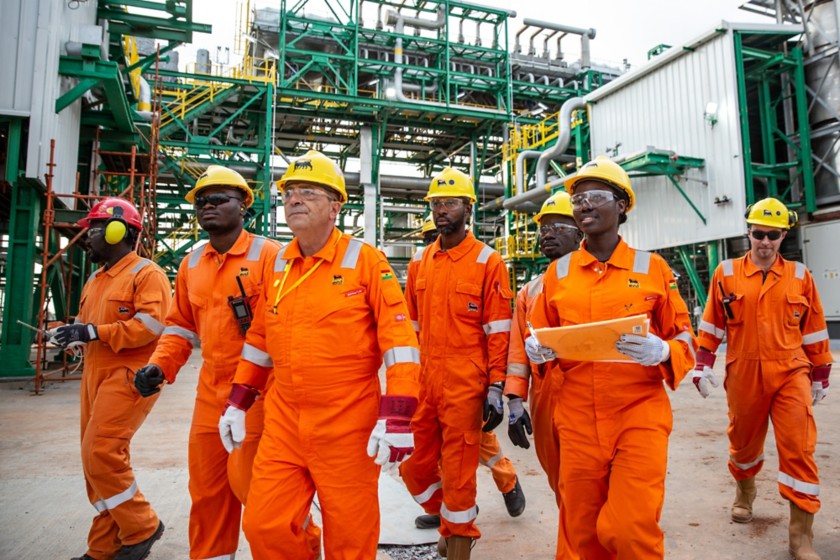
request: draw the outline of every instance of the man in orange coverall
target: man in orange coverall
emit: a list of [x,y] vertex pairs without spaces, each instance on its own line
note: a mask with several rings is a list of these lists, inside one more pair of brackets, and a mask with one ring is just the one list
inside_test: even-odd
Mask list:
[[[524,341],[528,332],[527,326],[535,299],[542,289],[542,274],[534,278],[517,293],[514,308],[504,394],[508,397],[508,407],[516,412],[509,415],[516,421],[509,425],[509,437],[514,444],[527,449],[531,446],[524,432],[533,433],[536,454],[547,476],[550,487],[554,491],[561,518],[565,516],[562,497],[558,484],[560,464],[559,460],[560,450],[559,439],[553,422],[554,406],[552,384],[562,372],[551,373],[553,368],[543,365],[531,365],[525,351]],[[540,211],[533,219],[539,225],[541,253],[553,261],[579,248],[583,235],[574,220],[570,196],[561,190],[546,200]],[[556,559],[575,558],[569,549],[567,537],[559,531]],[[528,399],[530,383],[530,415],[523,408],[522,401]],[[562,382],[562,376],[556,382]]]
[[[244,231],[244,214],[254,201],[253,192],[240,173],[212,164],[198,179],[195,186],[186,196],[187,202],[194,204],[199,224],[209,237],[209,243],[193,251],[181,262],[176,280],[175,298],[159,343],[147,366],[138,371],[134,384],[143,396],[157,394],[163,381],[172,383],[200,340],[203,361],[199,377],[189,442],[189,488],[191,499],[189,534],[191,559],[232,559],[238,547],[242,506],[246,500],[253,464],[263,427],[263,400],[258,400],[247,415],[249,438],[229,454],[218,437],[218,418],[224,409],[252,313],[257,312],[265,267],[273,263],[279,248],[279,244]],[[320,533],[312,535],[312,546],[320,547]]]
[[[586,237],[581,249],[551,263],[543,277],[544,288],[534,304],[531,321],[534,329],[575,325],[645,314],[651,323],[647,336],[623,334],[615,346],[629,360],[616,362],[557,360],[563,383],[555,383],[555,420],[560,440],[560,479],[566,516],[560,520],[574,552],[585,560],[647,560],[664,558],[664,537],[658,523],[664,499],[668,440],[672,425],[672,413],[663,380],[672,390],[694,366],[695,343],[687,309],[680,296],[671,269],[660,256],[628,247],[617,232],[636,200],[628,176],[622,168],[603,156],[588,163],[564,182],[571,197],[575,219]],[[526,351],[533,364],[552,362],[557,356],[531,336],[526,339]]]
[[[255,558],[293,560],[314,558],[303,535],[314,493],[318,493],[323,520],[325,558],[340,560],[376,558],[379,532],[378,480],[381,465],[393,466],[414,450],[410,426],[419,390],[419,350],[402,293],[394,272],[381,252],[335,228],[335,220],[347,198],[343,174],[336,164],[315,150],[290,164],[277,186],[283,193],[286,220],[295,237],[265,269],[261,308],[247,334],[226,410],[218,425],[222,439],[234,445],[246,438],[245,412],[272,375],[274,380],[265,397],[265,427],[256,458],[243,526]],[[388,394],[382,396],[377,372],[384,359]]]
[[[526,505],[526,500],[512,463],[503,453],[497,437],[493,431],[482,431],[479,447],[479,463],[490,469],[495,484],[503,496],[508,513],[512,517],[517,517],[523,513]],[[421,229],[425,246],[432,244],[439,235],[433,220],[430,216],[425,221]],[[440,527],[440,516],[425,514],[417,517],[415,521],[416,527],[420,529],[431,529]],[[421,260],[423,251],[425,247],[421,247],[414,255],[408,266],[409,275],[415,274]],[[418,331],[419,327],[415,320],[415,327]]]
[[736,498],[731,510],[731,520],[740,523],[751,522],[753,501],[756,495],[755,477],[764,465],[764,445],[768,427],[768,416],[773,422],[779,458],[778,487],[782,496],[790,502],[789,549],[796,560],[820,560],[812,545],[813,516],[820,509],[818,472],[814,457],[817,435],[812,406],[824,398],[828,392],[832,356],[829,349],[829,337],[822,306],[811,274],[802,263],[786,261],[779,255],[779,248],[790,227],[796,224],[797,216],[776,198],[766,198],[747,208],[746,218],[751,249],[744,257],[724,261],[716,268],[710,286],[709,297],[699,330],[700,338],[694,380],[703,397],[709,396],[710,384],[717,386],[712,367],[715,360],[714,353],[726,332],[728,338],[725,385],[729,410],[730,470],[737,483]]
[[[412,320],[416,322],[420,333],[422,365],[421,403],[412,426],[416,439],[416,453],[401,466],[401,474],[410,492],[427,513],[441,515],[439,552],[454,560],[469,559],[471,543],[481,535],[474,523],[477,513],[475,501],[483,402],[488,399],[488,383],[494,383],[493,400],[501,401],[509,337],[512,298],[506,266],[497,252],[477,240],[465,227],[476,198],[470,178],[460,171],[448,167],[432,180],[427,196],[440,237],[424,250],[419,265],[407,278],[406,297]],[[503,418],[494,409],[485,413],[485,431],[492,430]]]
[[136,254],[133,248],[142,224],[140,213],[130,202],[116,198],[106,198],[94,206],[78,224],[87,228],[88,252],[91,261],[101,267],[89,277],[82,291],[79,312],[73,325],[60,326],[52,339],[61,347],[85,347],[85,355],[81,391],[81,455],[89,499],[98,513],[89,531],[87,552],[74,560],[139,560],[146,557],[153,544],[163,534],[164,526],[139,489],[130,462],[129,443],[157,400],[143,398],[132,388],[133,373],[147,361],[163,328],[163,321],[171,301],[169,280],[158,266]]

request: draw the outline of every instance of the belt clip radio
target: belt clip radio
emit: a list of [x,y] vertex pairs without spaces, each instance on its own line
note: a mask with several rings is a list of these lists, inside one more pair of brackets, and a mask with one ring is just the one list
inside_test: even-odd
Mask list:
[[253,316],[252,311],[248,302],[243,285],[239,276],[236,276],[236,280],[240,289],[241,296],[236,297],[228,296],[228,302],[232,310],[234,318],[243,336],[245,336],[251,324]]

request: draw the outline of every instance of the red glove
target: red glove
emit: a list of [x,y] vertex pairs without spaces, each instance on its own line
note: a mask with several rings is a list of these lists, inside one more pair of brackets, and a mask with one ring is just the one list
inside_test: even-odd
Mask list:
[[375,463],[390,469],[397,465],[414,451],[414,441],[410,426],[410,422],[417,408],[417,398],[408,396],[384,395],[380,399],[379,418],[371,433],[367,447],[367,452],[369,456],[374,458]]
[[831,363],[820,366],[814,367],[811,372],[812,388],[812,404],[816,404],[828,396],[829,390],[829,378],[831,366]]
[[234,448],[240,447],[246,436],[245,421],[246,412],[254,403],[259,393],[255,388],[240,384],[233,384],[224,412],[219,421],[219,430],[223,445],[230,454]]
[[712,369],[715,364],[716,355],[702,348],[697,351],[696,358],[696,363],[693,374],[693,382],[703,398],[708,397],[711,391],[710,386],[716,387],[720,386]]

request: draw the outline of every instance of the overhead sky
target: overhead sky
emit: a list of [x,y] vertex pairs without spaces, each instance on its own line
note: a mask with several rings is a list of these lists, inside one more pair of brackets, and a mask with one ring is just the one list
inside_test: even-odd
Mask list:
[[[510,27],[510,45],[513,46],[513,36],[520,27],[523,18],[537,19],[576,27],[596,29],[596,37],[591,43],[591,54],[594,61],[619,67],[626,58],[634,68],[645,63],[647,50],[659,44],[682,44],[714,27],[722,20],[741,22],[773,23],[772,19],[737,9],[747,0],[522,0],[470,0],[471,3],[509,9],[514,8],[517,14]],[[193,2],[194,21],[213,24],[213,34],[196,34],[193,45],[182,48],[181,64],[194,60],[196,48],[207,48],[215,61],[217,47],[221,46],[221,61],[225,62],[224,46],[231,49],[231,63],[236,31],[238,5],[244,4],[245,0],[234,1]],[[579,45],[568,38],[562,46],[568,53],[567,60],[578,58]],[[325,0],[309,0],[306,8],[308,12],[325,14]],[[280,8],[280,1],[252,0],[251,6]],[[474,27],[467,26],[464,31],[467,41],[472,42],[475,36]],[[333,4],[349,4],[348,0],[331,0]],[[542,41],[538,41],[538,51],[542,50]]]

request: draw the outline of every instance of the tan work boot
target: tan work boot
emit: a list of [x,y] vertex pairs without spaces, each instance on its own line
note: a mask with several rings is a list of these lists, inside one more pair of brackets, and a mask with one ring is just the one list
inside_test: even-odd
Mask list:
[[813,532],[812,528],[814,515],[799,508],[794,502],[790,502],[789,549],[790,553],[795,560],[821,560],[821,558],[816,552],[813,547]]
[[747,479],[736,481],[737,485],[736,492],[736,497],[731,509],[731,518],[734,522],[741,523],[748,523],[752,521],[753,517],[753,503],[757,493],[755,485],[755,477],[751,477]]
[[453,535],[447,538],[440,537],[437,548],[440,556],[449,560],[470,560],[471,550],[473,539],[469,537]]

